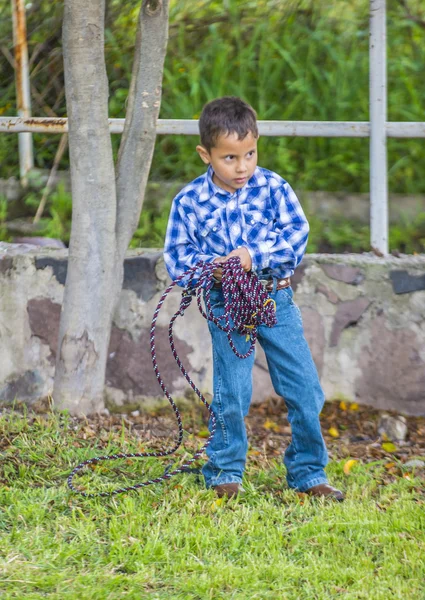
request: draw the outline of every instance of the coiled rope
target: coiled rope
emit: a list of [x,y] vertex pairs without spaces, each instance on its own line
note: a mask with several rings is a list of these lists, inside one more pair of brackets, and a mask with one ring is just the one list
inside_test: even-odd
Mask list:
[[[213,273],[218,265],[214,263],[199,263],[188,270],[169,285],[161,296],[153,316],[150,333],[150,344],[153,367],[159,384],[172,407],[178,426],[178,434],[173,447],[169,449],[162,449],[156,452],[130,453],[122,453],[95,457],[82,462],[73,469],[67,480],[68,485],[71,490],[85,497],[113,496],[144,487],[167,480],[179,473],[190,471],[190,467],[203,453],[211,443],[216,429],[216,419],[210,405],[202,393],[194,383],[182,363],[175,348],[173,332],[174,323],[178,316],[183,317],[194,296],[196,296],[198,307],[204,318],[213,322],[226,333],[233,352],[240,358],[248,358],[254,350],[257,337],[257,328],[261,324],[271,327],[276,324],[275,304],[254,273],[243,271],[239,258],[233,257],[220,264],[222,268],[222,290],[224,298],[224,314],[218,317],[213,314],[210,298],[210,293],[214,284]],[[186,288],[183,292],[179,308],[170,320],[168,331],[170,348],[182,374],[201,401],[207,408],[210,416],[211,432],[205,444],[196,451],[194,455],[181,466],[160,476],[129,486],[118,488],[112,491],[89,493],[73,485],[73,477],[86,466],[105,461],[134,458],[163,457],[175,453],[183,441],[183,428],[180,413],[159,372],[155,346],[155,333],[158,314],[166,298],[173,288],[186,276],[188,279]],[[240,354],[233,343],[232,333],[236,331],[251,342],[246,353]],[[198,281],[193,285],[194,276],[200,273]],[[205,311],[202,303],[203,295],[205,302]]]

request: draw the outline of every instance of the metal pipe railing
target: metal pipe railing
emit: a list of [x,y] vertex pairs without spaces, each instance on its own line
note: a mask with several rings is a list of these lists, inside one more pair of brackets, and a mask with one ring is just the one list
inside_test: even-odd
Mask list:
[[[12,0],[13,31],[15,64],[16,98],[18,115],[24,119],[31,118],[31,113],[30,80],[29,73],[28,54],[26,25],[25,4],[24,0]],[[20,176],[23,185],[26,185],[28,172],[33,168],[34,164],[32,137],[30,133],[19,133],[19,142]]]
[[370,0],[370,42],[369,53],[370,63],[369,67],[370,123],[370,213],[371,246],[380,253],[388,255],[388,186],[387,133],[386,127],[387,115],[387,68],[386,45],[386,0]]
[[[371,126],[369,122],[299,121],[260,121],[258,123],[260,135],[282,137],[286,136],[295,137],[346,137],[365,138],[370,137]],[[24,132],[61,134],[68,132],[67,118],[35,118],[25,119],[17,117],[0,117],[0,133],[19,133]],[[171,134],[176,135],[199,135],[198,120],[170,119],[157,119],[157,135]],[[425,122],[386,122],[385,127],[386,136],[394,138],[425,138]],[[109,119],[110,131],[114,134],[121,134],[124,127],[124,119]]]

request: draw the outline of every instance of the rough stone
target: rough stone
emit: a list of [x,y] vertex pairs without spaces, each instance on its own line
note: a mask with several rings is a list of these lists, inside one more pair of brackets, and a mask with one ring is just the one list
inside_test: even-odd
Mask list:
[[32,371],[28,370],[9,379],[0,389],[0,400],[6,403],[30,401],[38,400],[43,393],[43,377],[36,371]]
[[13,259],[9,257],[0,257],[0,274],[5,273],[10,270],[13,266]]
[[422,290],[425,290],[425,273],[420,275],[413,275],[409,274],[406,270],[394,270],[390,272],[390,277],[392,282],[394,294],[400,294],[409,293]]
[[14,243],[35,245],[33,246],[41,247],[62,248],[62,249],[66,248],[65,244],[61,240],[52,238],[36,237],[14,237]]
[[31,244],[17,244],[4,242],[0,242],[0,256],[18,256],[30,252],[34,251],[34,246]]
[[343,302],[338,305],[333,324],[330,340],[330,346],[337,346],[342,331],[346,328],[357,323],[372,301],[364,297],[359,297],[354,300]]
[[407,435],[407,423],[406,418],[402,415],[391,415],[385,412],[380,415],[377,432],[385,440],[396,441],[405,440]]
[[107,406],[115,407],[119,407],[124,405],[127,397],[126,393],[122,390],[118,389],[108,386],[105,386],[105,402]]
[[27,310],[29,318],[29,322],[32,335],[39,337],[42,341],[48,345],[51,351],[49,360],[54,365],[56,357],[59,333],[59,326],[61,309],[61,305],[57,304],[46,298],[36,298],[29,301],[27,305]]
[[333,291],[326,287],[326,286],[319,284],[316,288],[316,293],[321,293],[333,304],[337,304],[340,300],[337,294]]
[[[147,329],[135,342],[128,333],[113,326],[109,350],[109,358],[107,363],[106,376],[107,385],[126,391],[131,390],[134,395],[141,395],[162,396],[162,391],[157,380],[153,369],[150,348],[150,335]],[[168,339],[168,328],[156,326],[156,352],[158,359],[159,369],[162,377],[168,388],[175,379],[183,377],[172,356]],[[176,346],[178,354],[183,364],[190,371],[191,367],[188,355],[194,349],[181,340],[176,340]]]
[[364,279],[364,273],[358,268],[347,265],[341,264],[322,264],[321,266],[327,276],[333,279],[349,284],[354,285],[359,285]]
[[36,269],[44,269],[47,267],[51,267],[53,271],[53,275],[60,284],[65,285],[67,270],[68,263],[67,259],[58,259],[51,257],[42,257],[35,259],[35,265]]
[[407,461],[404,465],[405,468],[411,468],[415,469],[417,468],[421,469],[425,469],[425,459],[414,459]]
[[324,360],[326,340],[325,339],[325,330],[322,315],[314,309],[310,307],[301,307],[304,331],[305,337],[309,345],[319,376],[321,376],[323,371]]
[[132,290],[136,293],[138,297],[147,302],[154,296],[157,291],[157,279],[155,271],[157,261],[163,254],[159,252],[157,253],[147,253],[140,256],[136,256],[124,259],[124,277],[123,288]]
[[417,350],[419,341],[417,334],[413,331],[406,329],[388,330],[385,315],[375,317],[370,325],[369,338],[368,344],[363,347],[358,359],[360,374],[355,383],[355,395],[365,403],[383,410],[393,410],[413,415],[425,415],[425,363]]
[[296,291],[298,286],[301,282],[304,276],[306,268],[307,268],[307,264],[306,262],[302,262],[295,270],[294,274],[291,278],[291,285],[294,292]]

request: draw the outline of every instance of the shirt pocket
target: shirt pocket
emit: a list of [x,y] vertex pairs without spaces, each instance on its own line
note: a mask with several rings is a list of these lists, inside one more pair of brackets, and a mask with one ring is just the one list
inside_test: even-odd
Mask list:
[[210,249],[217,253],[221,254],[225,253],[226,245],[224,237],[225,232],[220,218],[211,218],[204,221],[200,226],[200,237],[204,244]]
[[264,212],[256,211],[251,211],[245,212],[245,221],[248,239],[248,241],[254,241],[260,237],[266,237],[268,231],[269,231],[272,221],[271,214],[269,214],[269,211]]

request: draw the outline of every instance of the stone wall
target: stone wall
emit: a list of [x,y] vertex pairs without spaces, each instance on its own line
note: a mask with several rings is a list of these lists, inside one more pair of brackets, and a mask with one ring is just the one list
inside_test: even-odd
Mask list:
[[[382,258],[366,255],[307,255],[294,278],[295,299],[302,312],[305,331],[328,399],[340,398],[412,415],[425,415],[425,256],[411,256]],[[36,249],[29,245],[0,244],[0,403],[9,404],[16,400],[30,405],[49,395],[52,389],[60,312],[67,266],[67,250]],[[105,398],[108,406],[132,409],[162,395],[150,364],[149,327],[159,298],[168,281],[160,250],[130,251],[125,262],[125,281],[112,328],[106,379]],[[204,391],[211,391],[212,375],[211,350],[206,325],[194,302],[184,319],[178,319],[175,328],[177,351],[196,384]],[[187,389],[169,349],[167,328],[171,316],[178,308],[181,289],[176,289],[168,298],[158,318],[157,356],[162,376],[172,395],[182,397]],[[274,394],[262,350],[258,349],[254,369],[254,401],[261,401]]]

